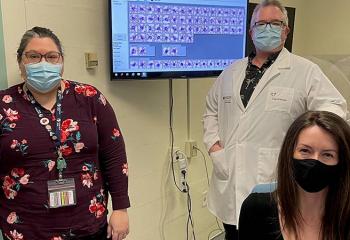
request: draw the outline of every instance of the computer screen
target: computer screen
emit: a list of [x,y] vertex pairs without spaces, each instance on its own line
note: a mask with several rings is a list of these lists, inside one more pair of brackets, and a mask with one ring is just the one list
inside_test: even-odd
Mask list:
[[109,4],[110,20],[111,66],[111,80],[174,78],[188,78],[212,76],[218,75],[223,69],[236,60],[245,56],[247,16],[247,0],[123,0],[110,0]]

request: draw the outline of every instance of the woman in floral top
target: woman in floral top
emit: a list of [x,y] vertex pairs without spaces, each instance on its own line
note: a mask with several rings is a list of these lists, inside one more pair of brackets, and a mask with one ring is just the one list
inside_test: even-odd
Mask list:
[[[114,240],[120,240],[125,238],[129,230],[128,214],[126,209],[130,206],[128,194],[128,168],[123,138],[120,131],[113,109],[100,92],[92,86],[62,79],[63,65],[62,47],[58,38],[47,28],[35,27],[25,33],[17,51],[17,58],[23,81],[25,82],[0,92],[0,176],[3,192],[0,196],[0,225],[5,239],[20,240],[106,239],[110,237]],[[113,212],[107,224],[107,210],[108,192],[112,199]]]

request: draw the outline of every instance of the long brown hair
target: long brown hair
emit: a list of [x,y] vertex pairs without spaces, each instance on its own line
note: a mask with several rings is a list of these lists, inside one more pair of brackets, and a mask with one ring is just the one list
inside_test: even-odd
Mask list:
[[325,203],[324,214],[322,220],[321,229],[322,239],[327,240],[350,240],[350,126],[341,118],[334,113],[323,111],[310,111],[303,114],[294,121],[287,132],[280,151],[277,168],[277,189],[274,195],[280,207],[281,215],[283,219],[283,228],[295,234],[296,238],[299,239],[298,230],[301,225],[301,216],[299,198],[297,188],[297,184],[293,177],[293,167],[292,160],[295,147],[300,132],[304,129],[315,125],[325,130],[332,135],[338,146],[339,155],[339,171],[337,180],[330,184]]

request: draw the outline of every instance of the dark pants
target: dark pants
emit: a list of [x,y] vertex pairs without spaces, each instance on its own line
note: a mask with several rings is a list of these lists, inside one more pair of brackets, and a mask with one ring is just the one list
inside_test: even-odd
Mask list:
[[107,240],[112,238],[107,238],[107,223],[101,230],[94,234],[89,236],[79,238],[75,239],[74,237],[74,240]]
[[[82,237],[64,237],[64,240],[96,240],[109,240],[112,238],[107,238],[107,225],[104,226],[106,227],[104,227],[96,233],[88,236]],[[8,239],[4,236],[3,234],[3,239]]]
[[225,231],[225,239],[228,240],[238,240],[238,231],[236,227],[236,225],[231,225],[223,223],[223,224]]

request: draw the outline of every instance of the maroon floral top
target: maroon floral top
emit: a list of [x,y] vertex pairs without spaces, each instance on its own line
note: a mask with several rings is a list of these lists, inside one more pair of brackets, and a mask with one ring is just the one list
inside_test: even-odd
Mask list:
[[[48,209],[48,196],[47,181],[58,179],[58,171],[55,165],[57,157],[54,143],[46,129],[40,124],[38,115],[23,89],[23,83],[0,92],[0,176],[3,194],[0,194],[0,225],[4,235],[10,240],[55,240],[60,240],[76,236],[84,236],[96,233],[107,223],[107,197],[109,192],[112,198],[113,209],[124,209],[130,206],[128,194],[128,168],[124,143],[113,109],[102,94],[92,86],[64,80],[65,86],[62,103],[61,150],[67,163],[67,167],[63,172],[63,178],[75,178],[77,205],[54,209]],[[50,119],[51,126],[55,126],[55,115],[53,111],[43,110],[45,117]]]

